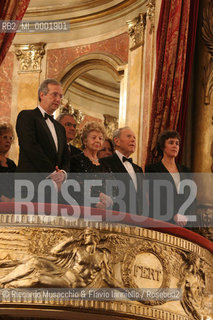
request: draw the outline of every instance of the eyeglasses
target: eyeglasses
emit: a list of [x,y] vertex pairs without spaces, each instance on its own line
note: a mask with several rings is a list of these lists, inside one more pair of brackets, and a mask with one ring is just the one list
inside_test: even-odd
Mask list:
[[0,138],[1,136],[3,140],[9,140],[11,143],[14,139],[14,137],[5,135],[0,135]]
[[64,123],[64,126],[67,127],[71,127],[75,128],[78,126],[75,124],[70,123],[72,122],[68,122]]

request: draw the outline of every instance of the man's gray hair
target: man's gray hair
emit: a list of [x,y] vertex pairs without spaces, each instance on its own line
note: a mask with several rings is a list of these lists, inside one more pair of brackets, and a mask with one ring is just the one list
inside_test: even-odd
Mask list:
[[46,95],[48,92],[49,91],[48,86],[50,84],[62,86],[61,83],[54,79],[49,78],[49,79],[44,80],[40,85],[38,91],[38,98],[39,102],[41,101],[40,94],[42,92]]
[[130,127],[126,126],[121,128],[116,129],[113,133],[112,142],[113,140],[113,146],[116,147],[115,141],[114,140],[115,138],[119,138],[121,134],[122,131],[126,129],[132,129]]
[[58,117],[55,119],[60,123],[62,121],[65,116],[70,116],[71,117],[77,122],[75,117],[73,117],[75,116],[69,113],[63,112],[65,113],[60,113]]

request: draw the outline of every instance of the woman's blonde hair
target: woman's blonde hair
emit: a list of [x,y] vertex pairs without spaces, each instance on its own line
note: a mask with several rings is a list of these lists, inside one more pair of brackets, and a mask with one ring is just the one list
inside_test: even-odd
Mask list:
[[83,147],[84,150],[85,146],[85,142],[87,138],[89,133],[92,131],[96,131],[102,133],[103,137],[104,140],[106,135],[104,126],[100,123],[93,121],[91,122],[86,122],[81,131],[81,139]]
[[0,119],[0,135],[2,135],[6,132],[10,132],[12,135],[14,139],[14,130],[12,124],[11,125],[8,121]]

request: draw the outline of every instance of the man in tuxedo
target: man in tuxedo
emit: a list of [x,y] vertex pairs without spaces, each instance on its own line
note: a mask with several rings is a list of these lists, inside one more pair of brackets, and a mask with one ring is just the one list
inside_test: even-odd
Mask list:
[[[110,171],[110,172],[117,173],[115,176],[117,181],[118,180],[124,183],[125,188],[125,192],[124,199],[126,207],[126,211],[132,213],[138,214],[142,214],[142,191],[143,173],[142,168],[135,164],[129,156],[135,152],[136,144],[136,138],[134,132],[128,127],[123,127],[115,131],[113,135],[113,142],[115,149],[115,153],[111,156],[104,158],[100,159],[100,163]],[[118,209],[115,203],[114,211]]]
[[35,179],[37,183],[44,177],[52,179],[60,191],[61,185],[66,178],[66,174],[69,170],[69,159],[65,131],[62,125],[57,122],[53,117],[53,113],[58,109],[62,96],[62,88],[60,83],[54,79],[47,79],[41,83],[38,92],[39,105],[36,109],[30,110],[22,110],[19,114],[17,119],[16,128],[20,150],[17,172],[28,173],[40,173]]
[[81,150],[71,144],[76,135],[77,123],[73,115],[72,115],[68,113],[61,113],[57,118],[56,120],[64,127],[66,132],[66,136],[69,153],[70,158],[82,152]]

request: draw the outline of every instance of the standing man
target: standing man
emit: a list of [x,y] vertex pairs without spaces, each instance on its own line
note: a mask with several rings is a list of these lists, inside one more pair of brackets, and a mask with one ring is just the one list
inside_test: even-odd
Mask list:
[[82,151],[71,144],[72,140],[74,139],[76,135],[77,123],[73,115],[72,115],[68,113],[61,113],[57,118],[56,120],[64,127],[66,132],[66,136],[68,147],[69,152],[70,154],[70,158],[82,152]]
[[[113,143],[115,147],[115,152],[112,156],[100,159],[100,162],[110,171],[114,173],[121,173],[115,176],[119,180],[123,182],[125,186],[125,192],[124,199],[126,206],[126,211],[131,213],[140,214],[142,213],[142,189],[143,173],[142,168],[137,165],[133,163],[131,156],[135,151],[136,145],[136,138],[134,132],[128,127],[124,127],[116,130],[113,135]],[[116,206],[114,209],[117,210]]]
[[39,105],[36,109],[30,110],[24,110],[20,112],[17,119],[16,128],[19,142],[20,150],[17,172],[22,172],[27,173],[31,172],[44,173],[49,173],[49,177],[57,184],[59,190],[66,177],[66,174],[69,170],[69,159],[66,141],[65,131],[62,125],[57,122],[53,117],[53,113],[57,110],[60,104],[62,96],[62,88],[60,83],[54,79],[47,79],[41,83],[38,92]]

